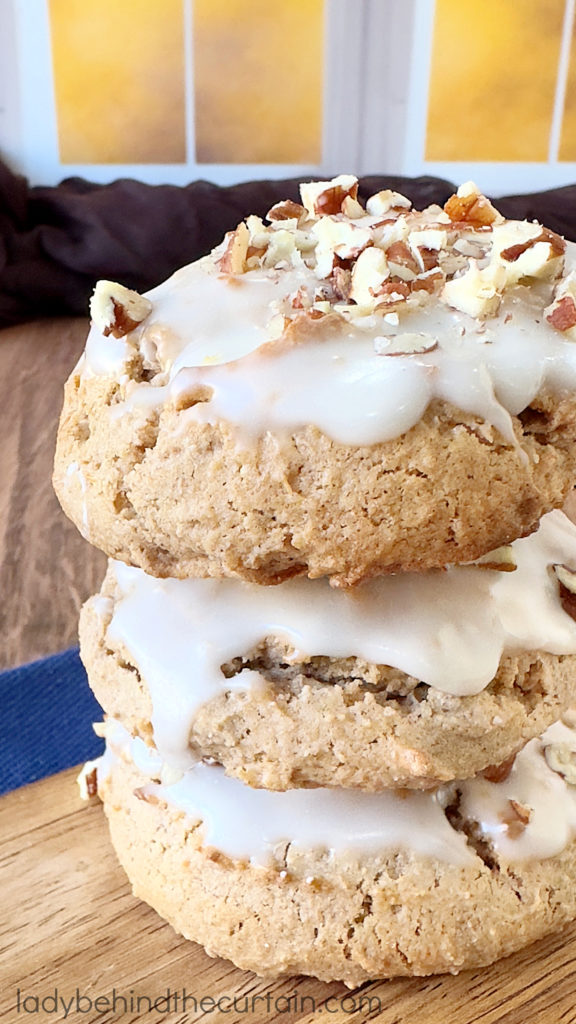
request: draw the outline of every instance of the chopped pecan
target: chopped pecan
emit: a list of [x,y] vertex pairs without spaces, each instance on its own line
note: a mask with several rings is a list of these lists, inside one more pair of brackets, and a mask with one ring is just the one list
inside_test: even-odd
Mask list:
[[287,200],[274,204],[265,216],[270,221],[279,221],[291,219],[295,219],[299,221],[306,218],[307,212],[304,206],[291,200]]
[[524,252],[533,247],[537,243],[542,242],[550,244],[552,258],[563,255],[566,248],[566,244],[565,240],[555,233],[544,227],[540,234],[522,243],[510,246],[500,252],[501,258],[509,262],[515,262]]
[[250,234],[246,224],[242,222],[237,227],[234,232],[228,232],[226,236],[227,244],[221,257],[217,260],[217,264],[221,272],[235,275],[244,273],[246,268],[245,266],[250,238]]
[[457,193],[449,198],[443,207],[452,222],[459,222],[468,224],[478,227],[484,227],[491,226],[500,216],[489,200],[477,190],[471,182],[459,188]]
[[336,300],[347,301],[349,300],[352,284],[352,273],[350,269],[345,269],[336,265],[330,278]]
[[473,564],[476,568],[487,569],[498,571],[509,572],[515,571],[517,567],[514,550],[512,545],[503,545],[495,549],[479,557]]
[[[382,190],[369,198],[366,205],[367,212],[373,216],[381,216],[391,211],[398,211],[410,209],[412,205],[410,200],[401,194],[391,190]],[[394,222],[392,221],[383,221],[382,223]]]
[[144,321],[152,309],[152,301],[134,291],[114,282],[102,280],[98,282],[95,289],[90,302],[90,310],[93,323],[101,332],[105,336],[120,338],[127,335]]
[[97,774],[97,770],[95,766],[85,777],[86,791],[89,799],[98,795]]
[[341,213],[344,200],[349,196],[353,199],[357,199],[358,187],[358,180],[352,175],[341,175],[329,181],[303,183],[300,187],[301,198],[305,207],[312,215],[321,216],[329,216]]
[[441,290],[445,282],[445,275],[440,268],[435,268],[431,271],[428,271],[418,277],[411,283],[412,291],[425,291],[431,294]]
[[549,744],[544,747],[544,756],[549,767],[558,774],[562,775],[568,784],[572,785],[576,785],[576,752],[568,743],[562,742]]
[[576,325],[576,303],[574,298],[570,295],[566,295],[556,300],[549,308],[546,313],[546,319],[552,326],[558,330],[563,331],[569,330]]
[[387,305],[405,301],[410,294],[411,289],[407,283],[396,279],[397,280],[387,281],[374,292],[379,300],[379,305],[382,302]]
[[390,356],[395,356],[419,354],[431,351],[438,347],[437,339],[430,335],[423,333],[408,332],[388,337],[376,337],[374,341],[374,347],[376,352],[381,355]]
[[391,244],[386,250],[386,256],[389,264],[394,272],[408,271],[410,277],[416,276],[422,269],[418,263],[416,256],[405,242],[398,241]]
[[560,564],[554,564],[552,568],[559,584],[559,592],[560,600],[563,610],[572,618],[576,621],[576,572],[564,565]]
[[532,809],[526,806],[513,799],[508,799],[509,811],[501,816],[501,820],[507,827],[507,831],[509,839],[514,839],[518,838],[522,835],[530,821],[532,816]]
[[[315,212],[319,215],[332,215],[341,212],[344,200],[349,196],[355,199],[355,194],[344,190],[341,186],[335,186],[319,195],[315,203]],[[357,193],[357,186],[354,186],[354,192]]]
[[369,247],[362,252],[355,263],[351,276],[350,298],[361,306],[370,308],[374,306],[374,299],[383,283],[389,276],[389,270],[387,260],[382,249],[375,247]]
[[309,308],[311,302],[308,294],[304,288],[300,287],[294,294],[291,299],[291,305],[293,309],[304,309]]
[[516,752],[499,765],[489,765],[481,774],[486,780],[493,783],[499,783],[504,781],[510,776],[516,757]]

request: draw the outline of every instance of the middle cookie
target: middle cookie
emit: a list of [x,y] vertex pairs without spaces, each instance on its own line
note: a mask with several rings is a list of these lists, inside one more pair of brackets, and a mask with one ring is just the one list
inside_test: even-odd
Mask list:
[[81,650],[92,688],[107,713],[121,720],[129,730],[154,743],[165,761],[179,771],[201,758],[210,758],[249,785],[274,789],[311,786],[356,787],[371,791],[389,787],[428,788],[456,778],[468,778],[502,763],[559,717],[576,697],[576,624],[570,613],[571,570],[576,568],[576,527],[559,511],[545,515],[537,533],[496,554],[488,564],[377,578],[349,592],[333,591],[325,580],[296,579],[271,588],[230,580],[158,580],[119,563],[111,563],[101,594],[86,603],[81,618]]

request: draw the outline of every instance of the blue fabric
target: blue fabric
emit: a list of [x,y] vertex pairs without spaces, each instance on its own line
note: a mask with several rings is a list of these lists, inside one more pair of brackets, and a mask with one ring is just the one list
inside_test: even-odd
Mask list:
[[103,712],[90,691],[77,648],[13,669],[0,673],[0,794],[98,756],[102,752],[103,743],[93,732],[91,723],[102,720]]

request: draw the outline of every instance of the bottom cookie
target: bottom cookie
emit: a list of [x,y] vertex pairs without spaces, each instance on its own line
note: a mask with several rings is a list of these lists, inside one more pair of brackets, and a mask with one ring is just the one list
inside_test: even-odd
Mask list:
[[559,722],[525,747],[500,783],[481,779],[447,785],[435,793],[369,793],[316,789],[275,793],[251,789],[225,776],[220,767],[201,763],[178,777],[139,739],[134,740],[118,723],[108,721],[106,755],[85,769],[84,778],[96,783],[108,817],[113,845],[137,895],[151,905],[183,935],[204,945],[209,955],[227,957],[239,967],[269,977],[302,973],[355,986],[371,979],[450,972],[486,965],[553,931],[576,916],[576,784],[576,728]]

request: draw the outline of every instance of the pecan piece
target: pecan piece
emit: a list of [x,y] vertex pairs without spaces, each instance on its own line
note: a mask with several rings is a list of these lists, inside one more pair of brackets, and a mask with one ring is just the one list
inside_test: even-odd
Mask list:
[[576,303],[574,298],[570,295],[565,295],[557,300],[550,306],[546,312],[546,319],[552,326],[558,330],[563,331],[569,330],[576,325]]
[[266,215],[266,219],[270,221],[280,221],[292,219],[301,220],[306,218],[307,214],[305,207],[291,200],[284,200],[273,205]]
[[501,218],[498,212],[487,198],[481,194],[475,185],[469,182],[459,188],[456,194],[450,197],[444,205],[444,209],[452,222],[460,222],[472,225],[476,227],[489,227]]
[[494,783],[499,783],[504,781],[510,776],[516,757],[516,753],[514,753],[505,761],[498,765],[490,765],[480,774],[488,781]]
[[406,243],[402,241],[398,241],[391,244],[386,250],[386,256],[392,273],[407,280],[412,280],[422,269],[418,262],[417,258]]
[[329,181],[324,181],[304,183],[300,186],[300,190],[302,201],[306,209],[314,216],[327,216],[341,213],[344,200],[349,196],[353,199],[357,199],[358,187],[358,179],[351,175],[341,175]]
[[133,330],[146,319],[153,307],[151,301],[137,292],[112,281],[101,280],[97,284],[90,301],[90,311],[92,320],[96,328],[105,336],[111,335],[116,338],[122,338]]
[[563,609],[570,617],[576,621],[576,572],[561,564],[553,564],[552,569],[559,583],[559,591],[560,601]]
[[532,809],[524,805],[513,799],[508,799],[509,811],[501,816],[501,820],[507,827],[507,831],[509,839],[514,839],[518,838],[522,835],[530,821],[532,816]]
[[576,752],[568,743],[562,742],[558,742],[544,746],[544,754],[547,764],[553,771],[562,776],[569,785],[576,785]]
[[241,222],[234,231],[226,233],[226,245],[224,250],[217,262],[218,267],[222,273],[226,273],[234,275],[243,274],[246,268],[246,261],[250,239],[250,233],[245,223]]
[[566,249],[566,244],[565,240],[555,233],[544,227],[540,234],[524,242],[509,246],[500,253],[501,258],[509,262],[515,262],[522,254],[535,245],[540,242],[549,243],[552,257],[553,258],[563,255]]

